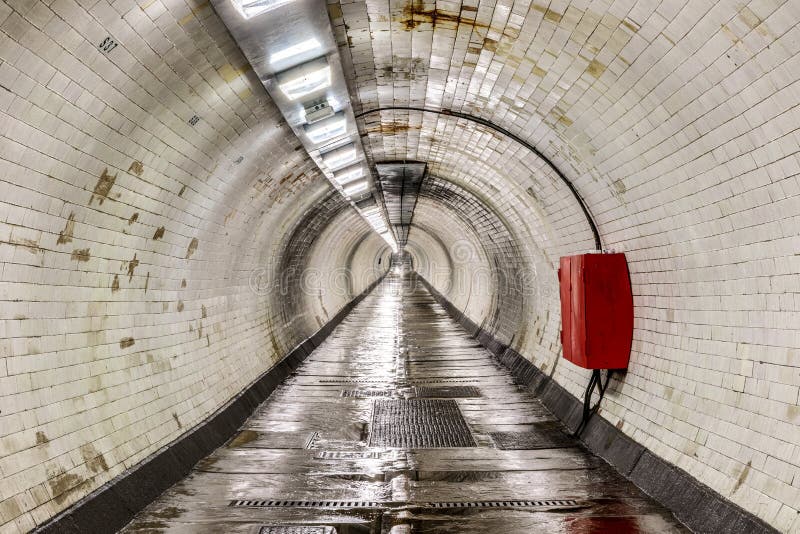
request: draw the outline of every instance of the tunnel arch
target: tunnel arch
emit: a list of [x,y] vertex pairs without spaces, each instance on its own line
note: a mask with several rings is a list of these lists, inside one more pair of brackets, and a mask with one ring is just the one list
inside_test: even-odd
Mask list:
[[[369,162],[410,159],[427,162],[432,180],[421,196],[408,246],[418,269],[455,307],[573,396],[581,394],[588,373],[560,360],[560,321],[555,269],[558,257],[592,250],[595,237],[583,218],[583,208],[592,214],[605,247],[627,253],[634,288],[635,332],[630,371],[612,384],[599,416],[633,442],[781,530],[797,530],[800,474],[798,295],[797,216],[800,206],[797,130],[798,13],[795,2],[566,2],[497,4],[481,0],[475,5],[437,5],[423,13],[418,2],[401,2],[391,11],[376,1],[327,4]],[[211,4],[179,1],[14,3],[0,5],[0,206],[0,365],[1,526],[24,532],[67,508],[204,423],[382,275],[390,251],[336,195],[284,120]],[[302,274],[310,271],[335,273],[306,295]],[[460,296],[455,292],[479,266],[489,274]],[[462,262],[450,248],[465,236],[475,255]],[[96,46],[107,35],[120,41],[110,55]],[[516,288],[534,291],[531,299],[506,299]],[[576,204],[563,177],[579,191],[583,204]],[[444,199],[438,190],[458,190],[458,200]],[[293,298],[261,289],[283,287]],[[446,265],[441,283],[434,264]],[[365,275],[335,277],[362,268]]]

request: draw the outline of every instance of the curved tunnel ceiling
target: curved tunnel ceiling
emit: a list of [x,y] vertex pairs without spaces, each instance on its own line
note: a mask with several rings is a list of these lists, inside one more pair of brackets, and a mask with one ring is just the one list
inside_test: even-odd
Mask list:
[[[469,319],[527,358],[572,394],[581,395],[588,374],[560,359],[560,315],[555,269],[559,256],[595,250],[596,237],[564,178],[573,184],[594,219],[605,248],[627,253],[635,299],[635,328],[630,370],[610,386],[601,415],[634,440],[782,531],[797,528],[800,426],[798,239],[800,192],[797,154],[799,15],[794,2],[491,2],[327,3],[364,152],[371,168],[380,162],[412,160],[428,164],[406,244],[418,271]],[[0,110],[3,119],[0,240],[3,304],[0,379],[4,394],[1,461],[0,526],[23,532],[69,506],[185,433],[218,409],[333,317],[386,271],[390,250],[334,189],[306,153],[210,4],[149,0],[137,3],[3,5],[0,11]],[[106,35],[116,43],[109,51],[97,46]]]

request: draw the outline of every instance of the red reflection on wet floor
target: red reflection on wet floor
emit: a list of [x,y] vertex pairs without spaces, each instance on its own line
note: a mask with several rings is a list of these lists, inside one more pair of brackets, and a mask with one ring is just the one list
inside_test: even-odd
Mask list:
[[565,518],[565,532],[569,534],[637,534],[641,532],[637,518],[629,517],[605,517],[590,516],[586,517],[575,517]]

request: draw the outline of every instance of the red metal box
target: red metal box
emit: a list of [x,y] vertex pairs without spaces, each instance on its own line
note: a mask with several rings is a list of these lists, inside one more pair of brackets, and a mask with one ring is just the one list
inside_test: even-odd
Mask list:
[[559,273],[562,327],[561,337],[564,357],[578,366],[589,369],[617,369],[628,368],[633,332],[633,304],[630,280],[625,254],[620,253],[610,254],[587,254],[560,258]]

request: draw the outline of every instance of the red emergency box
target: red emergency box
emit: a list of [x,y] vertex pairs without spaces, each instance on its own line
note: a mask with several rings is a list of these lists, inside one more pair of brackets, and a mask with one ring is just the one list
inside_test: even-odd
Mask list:
[[564,357],[578,366],[589,369],[622,369],[628,367],[633,331],[633,303],[630,279],[625,255],[621,253],[608,254],[587,254],[560,258],[559,273],[562,327],[561,337]]

